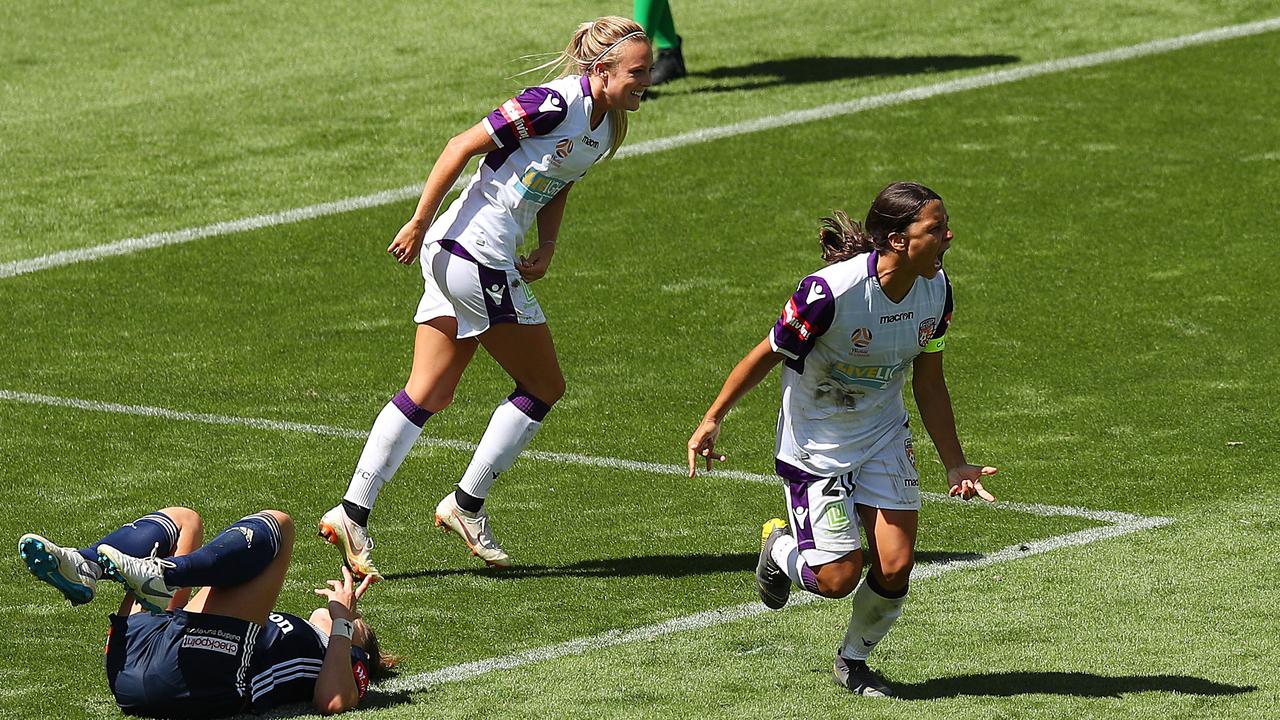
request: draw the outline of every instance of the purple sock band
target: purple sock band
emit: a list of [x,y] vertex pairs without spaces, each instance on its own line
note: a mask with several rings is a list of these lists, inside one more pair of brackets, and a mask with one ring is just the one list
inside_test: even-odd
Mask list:
[[408,420],[419,427],[422,427],[426,421],[433,413],[419,406],[408,396],[406,392],[402,389],[393,399],[393,403],[405,416]]
[[806,564],[800,566],[800,571],[803,587],[808,591],[815,594],[819,594],[818,580],[814,571]]
[[508,396],[507,400],[531,419],[537,422],[542,422],[552,407],[518,387],[513,393]]

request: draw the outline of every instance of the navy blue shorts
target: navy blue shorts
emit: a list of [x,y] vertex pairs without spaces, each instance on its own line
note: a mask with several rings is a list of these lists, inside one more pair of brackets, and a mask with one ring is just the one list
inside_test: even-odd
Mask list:
[[219,717],[243,712],[248,706],[247,682],[252,653],[262,626],[241,619],[217,615],[176,610],[160,615],[136,613],[127,617],[111,616],[111,634],[107,645],[106,664],[108,682],[119,706],[126,714],[149,716]]

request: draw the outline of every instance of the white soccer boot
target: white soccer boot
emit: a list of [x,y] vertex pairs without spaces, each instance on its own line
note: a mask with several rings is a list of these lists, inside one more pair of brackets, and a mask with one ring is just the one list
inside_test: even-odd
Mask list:
[[18,545],[20,555],[34,576],[58,589],[74,606],[90,602],[95,596],[97,581],[101,570],[76,551],[60,547],[40,535],[29,533],[20,538]]
[[376,581],[382,579],[380,572],[372,562],[371,557],[373,542],[366,528],[351,520],[342,505],[338,505],[324,514],[319,522],[319,535],[328,542],[337,546],[343,552],[343,562],[359,580],[368,575]]
[[128,555],[109,545],[103,544],[99,546],[99,563],[102,567],[105,576],[123,583],[142,605],[153,614],[164,613],[179,587],[168,585],[164,578],[164,570],[175,567],[173,562],[157,556],[154,551],[148,558],[140,558]]
[[852,693],[866,697],[884,698],[893,696],[892,690],[879,675],[870,669],[864,660],[847,659],[837,653],[833,667],[833,679],[836,684],[848,689]]
[[438,503],[435,513],[435,524],[444,531],[455,533],[465,541],[473,554],[483,560],[487,565],[502,568],[510,567],[512,563],[507,553],[498,545],[491,532],[488,514],[483,510],[473,514],[463,510],[457,505],[455,495],[451,492]]

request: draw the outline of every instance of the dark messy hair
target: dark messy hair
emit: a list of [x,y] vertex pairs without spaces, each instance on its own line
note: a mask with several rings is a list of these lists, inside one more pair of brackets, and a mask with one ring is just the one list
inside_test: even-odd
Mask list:
[[865,222],[861,224],[853,220],[844,211],[836,210],[832,216],[822,218],[818,237],[823,260],[830,264],[842,261],[875,250],[885,252],[890,249],[888,237],[891,233],[903,231],[918,219],[921,209],[930,202],[942,199],[936,192],[920,183],[901,181],[890,184],[880,191],[868,211]]

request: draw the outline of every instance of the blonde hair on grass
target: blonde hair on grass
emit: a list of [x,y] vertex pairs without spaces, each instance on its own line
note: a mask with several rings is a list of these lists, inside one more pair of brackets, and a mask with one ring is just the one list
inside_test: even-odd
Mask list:
[[[565,49],[543,64],[526,71],[520,75],[546,69],[544,78],[559,70],[558,78],[574,75],[589,75],[595,65],[603,63],[608,67],[616,64],[622,48],[633,41],[650,42],[641,25],[630,19],[618,16],[605,16],[579,25]],[[612,128],[612,141],[607,157],[612,158],[624,141],[628,126],[627,112],[625,108],[614,108],[608,112]]]

